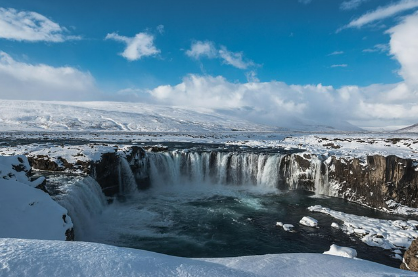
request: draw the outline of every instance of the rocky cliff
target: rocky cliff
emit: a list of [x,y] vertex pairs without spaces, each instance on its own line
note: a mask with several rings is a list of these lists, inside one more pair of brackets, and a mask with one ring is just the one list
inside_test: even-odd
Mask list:
[[[195,168],[203,168],[201,174],[214,175],[222,173],[216,167],[225,166],[225,182],[238,182],[245,180],[257,183],[261,174],[277,175],[273,181],[275,187],[282,190],[293,189],[304,189],[318,193],[342,198],[376,208],[390,208],[387,203],[396,203],[410,207],[418,207],[418,170],[416,161],[397,157],[376,155],[359,158],[317,155],[313,153],[281,154],[276,154],[274,159],[269,159],[267,154],[247,153],[237,153],[219,154],[219,152],[195,152],[187,151],[180,154],[174,154],[163,149],[157,153],[135,146],[102,154],[99,161],[69,163],[61,157],[58,162],[45,157],[35,156],[29,159],[34,168],[42,170],[71,170],[76,169],[95,178],[101,186],[107,196],[119,195],[123,189],[124,181],[132,174],[138,189],[146,189],[151,185],[150,176],[150,157],[157,158],[159,163],[164,163],[163,167],[171,166],[167,159],[173,159],[172,163],[181,163],[176,170],[180,170],[179,174],[195,174]],[[266,170],[268,166],[274,168]]]

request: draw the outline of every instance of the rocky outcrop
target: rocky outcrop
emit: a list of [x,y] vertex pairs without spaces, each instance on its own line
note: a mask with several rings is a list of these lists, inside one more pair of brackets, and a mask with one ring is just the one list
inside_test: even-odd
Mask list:
[[364,202],[373,207],[386,207],[386,200],[393,200],[398,203],[411,207],[418,207],[417,199],[418,193],[418,172],[412,160],[404,159],[394,156],[383,157],[375,154],[375,156],[367,156],[363,161],[356,158],[351,160],[339,159],[333,157],[328,167],[333,170],[329,170],[329,181],[338,185],[338,194],[343,197],[351,201]]
[[119,189],[120,163],[119,156],[115,153],[103,153],[100,162],[92,163],[91,168],[90,175],[99,183],[102,188],[103,193],[107,196],[113,196],[119,193]]
[[288,187],[316,191],[323,194],[339,197],[376,208],[387,208],[387,201],[392,200],[399,204],[411,207],[418,207],[418,176],[417,163],[410,159],[403,159],[396,156],[386,156],[375,155],[362,158],[326,157],[306,154],[283,158],[280,171]]
[[401,269],[413,271],[418,272],[418,256],[417,258],[418,252],[418,241],[416,238],[412,243],[408,249],[404,254],[403,261],[400,267]]

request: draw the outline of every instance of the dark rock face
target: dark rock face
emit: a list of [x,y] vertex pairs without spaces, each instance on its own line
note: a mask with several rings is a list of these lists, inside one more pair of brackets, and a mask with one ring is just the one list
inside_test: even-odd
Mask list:
[[107,196],[112,196],[118,194],[119,190],[119,169],[120,163],[118,155],[115,153],[104,153],[100,161],[91,165],[91,170],[90,175],[92,175],[100,185],[102,188],[103,193]]
[[403,261],[400,267],[401,269],[413,271],[418,272],[418,257],[417,259],[418,251],[418,242],[416,238],[412,243],[408,249],[405,253],[403,259]]
[[140,147],[134,146],[131,149],[131,153],[126,156],[128,162],[134,175],[136,183],[139,189],[145,189],[149,188],[151,184],[148,170],[149,166],[148,161],[146,158],[146,153],[144,149]]
[[416,171],[412,160],[404,159],[394,156],[383,157],[375,154],[375,156],[367,156],[365,162],[363,162],[356,158],[351,160],[337,159],[333,157],[330,164],[328,165],[329,169],[334,168],[334,170],[329,170],[329,182],[333,182],[339,184],[338,189],[338,195],[351,201],[364,202],[368,205],[378,208],[381,207],[386,207],[385,201],[389,200],[393,200],[403,205],[411,207],[417,207],[418,185],[418,171]]

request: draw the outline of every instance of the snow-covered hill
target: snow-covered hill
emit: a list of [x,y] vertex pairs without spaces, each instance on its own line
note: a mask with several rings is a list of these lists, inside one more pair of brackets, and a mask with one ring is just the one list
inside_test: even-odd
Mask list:
[[409,133],[418,133],[418,123],[401,129],[399,130],[398,131],[398,132]]
[[233,130],[252,131],[266,131],[274,128],[252,123],[232,116],[218,113],[210,109],[160,106],[140,103],[98,102],[53,102],[0,100],[0,130],[5,131],[17,130],[22,131],[123,131],[152,132],[188,132],[211,131],[229,131]]
[[320,132],[359,131],[362,130],[346,122],[335,121],[333,125],[324,125],[320,122],[309,120],[294,120],[284,119],[271,125],[259,123],[261,119],[251,117],[243,110],[215,110],[206,108],[166,106],[141,103],[115,102],[66,102],[44,101],[0,100],[0,130],[5,131],[99,131],[154,132],[207,132],[252,131],[262,132],[267,131],[291,130]]

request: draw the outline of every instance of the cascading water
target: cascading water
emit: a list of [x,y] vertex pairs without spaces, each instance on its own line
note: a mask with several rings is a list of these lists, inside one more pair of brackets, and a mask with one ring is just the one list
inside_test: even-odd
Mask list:
[[[320,157],[314,156],[310,157],[308,168],[302,169],[300,164],[297,161],[295,155],[256,153],[242,153],[220,152],[213,151],[209,152],[182,151],[176,150],[175,151],[158,153],[148,153],[147,157],[150,168],[149,174],[151,179],[152,186],[160,186],[187,183],[197,185],[201,184],[232,185],[246,187],[257,187],[261,189],[277,190],[300,189],[310,190],[318,194],[331,195],[335,196],[337,192],[333,192],[328,183],[328,169]],[[303,186],[301,180],[312,184]]]
[[119,193],[123,195],[129,195],[135,193],[137,190],[137,185],[135,179],[134,173],[132,171],[128,162],[125,157],[120,157],[119,160],[119,166],[118,170],[119,176]]
[[99,184],[91,177],[86,177],[74,183],[65,185],[61,187],[62,194],[56,196],[55,198],[59,204],[66,208],[74,224],[75,240],[90,240],[90,237],[94,232],[97,227],[95,224],[96,219],[101,213],[106,206],[107,202]]
[[254,186],[272,189],[277,189],[280,182],[280,167],[282,156],[281,154],[230,153],[226,152],[201,152],[179,151],[171,151],[173,152],[155,153],[148,153],[147,157],[150,165],[150,176],[152,185],[157,185],[189,183],[194,184],[208,184],[227,185]]

